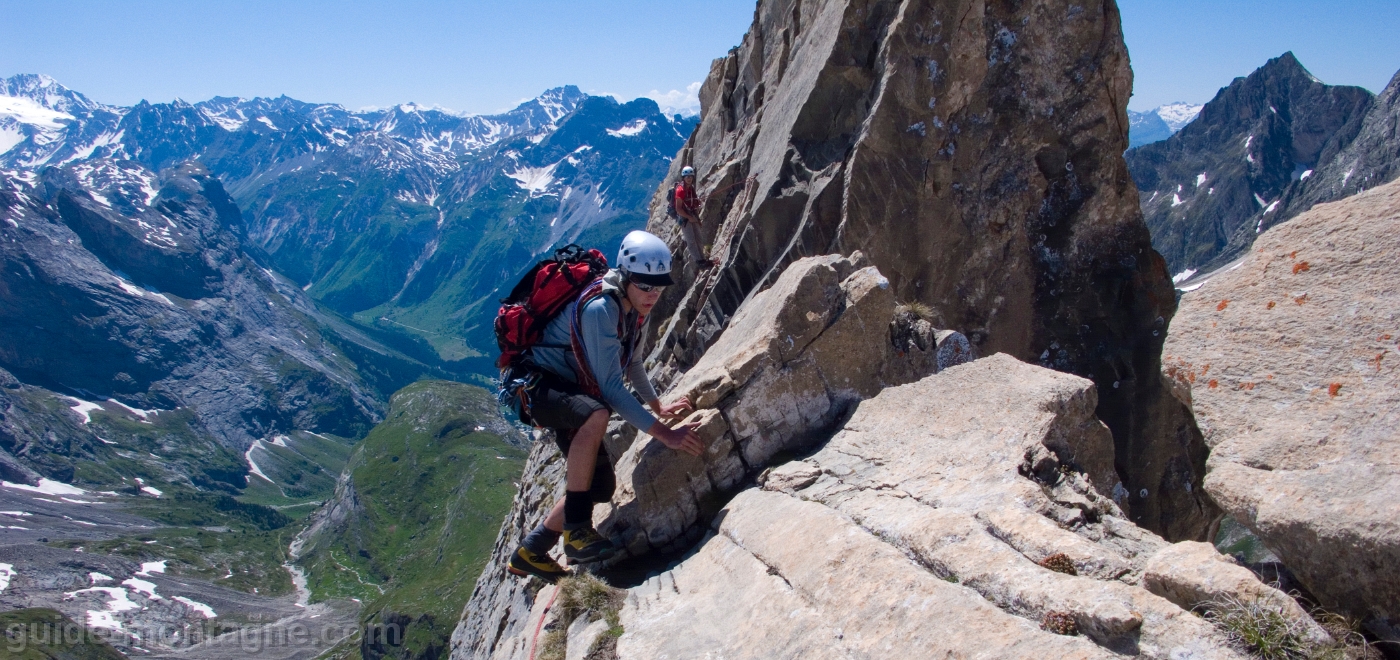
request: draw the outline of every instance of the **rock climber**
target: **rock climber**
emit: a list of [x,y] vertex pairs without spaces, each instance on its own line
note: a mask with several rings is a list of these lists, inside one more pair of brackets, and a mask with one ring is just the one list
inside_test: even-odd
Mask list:
[[702,239],[700,232],[701,222],[699,215],[700,204],[695,181],[695,169],[689,165],[681,169],[681,177],[674,189],[673,202],[689,257],[701,271],[711,267],[715,263],[704,255]]
[[[563,535],[564,553],[573,564],[603,561],[616,553],[613,544],[594,529],[592,515],[594,504],[610,501],[616,482],[603,439],[611,411],[673,450],[699,457],[702,443],[693,425],[669,426],[657,417],[673,420],[690,411],[691,403],[685,398],[668,405],[662,404],[647,377],[638,345],[643,323],[665,287],[672,284],[670,248],[659,238],[644,231],[632,231],[622,241],[615,267],[582,293],[547,325],[541,342],[533,347],[527,362],[540,376],[530,392],[530,414],[536,426],[554,429],[556,442],[566,461],[566,495],[555,504],[543,522],[529,532],[510,559],[508,569],[514,575],[535,575],[551,583],[568,573],[548,553]],[[582,355],[586,364],[580,364],[575,355]],[[630,382],[636,396],[623,383]]]

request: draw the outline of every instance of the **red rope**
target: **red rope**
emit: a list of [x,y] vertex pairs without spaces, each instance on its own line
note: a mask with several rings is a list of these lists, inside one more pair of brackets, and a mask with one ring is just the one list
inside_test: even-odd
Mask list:
[[549,602],[542,613],[532,640],[529,656],[529,660],[534,660],[537,642],[548,612],[552,606],[558,594],[557,586]]

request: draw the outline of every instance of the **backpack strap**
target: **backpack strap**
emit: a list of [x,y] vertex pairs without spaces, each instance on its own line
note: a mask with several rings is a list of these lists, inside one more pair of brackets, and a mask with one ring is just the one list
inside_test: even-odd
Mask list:
[[[575,358],[577,382],[588,395],[601,399],[601,388],[594,375],[581,339],[581,320],[584,307],[596,298],[607,295],[620,304],[617,294],[604,288],[602,278],[598,278],[579,294],[570,322],[570,333],[571,347]],[[636,332],[626,333],[625,323],[626,317],[619,308],[618,336],[622,344],[620,359],[620,366],[624,368],[631,360],[636,344]]]

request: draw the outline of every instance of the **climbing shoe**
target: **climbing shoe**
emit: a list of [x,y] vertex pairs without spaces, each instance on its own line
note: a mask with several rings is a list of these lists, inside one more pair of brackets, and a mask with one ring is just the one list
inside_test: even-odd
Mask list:
[[614,554],[616,549],[612,543],[600,535],[591,527],[585,527],[577,529],[564,531],[563,537],[565,554],[572,563],[587,563],[605,560],[609,558]]
[[509,561],[507,569],[509,573],[519,576],[533,575],[548,583],[553,584],[561,577],[570,574],[547,554],[537,554],[521,546]]

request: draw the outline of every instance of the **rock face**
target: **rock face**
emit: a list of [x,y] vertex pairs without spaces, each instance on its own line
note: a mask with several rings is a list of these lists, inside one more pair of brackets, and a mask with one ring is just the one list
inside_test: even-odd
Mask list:
[[1338,200],[1368,189],[1375,188],[1400,177],[1400,72],[1396,73],[1386,88],[1375,100],[1355,136],[1349,143],[1324,150],[1319,166],[1312,176],[1294,183],[1283,196],[1277,219],[1264,223],[1267,227],[1311,209],[1316,204]]
[[[1168,275],[1140,219],[1136,190],[1119,155],[1126,148],[1131,75],[1114,2],[1023,3],[764,0],[742,45],[715,63],[701,91],[703,121],[672,166],[672,180],[685,163],[699,172],[704,238],[722,264],[689,287],[673,287],[658,306],[653,367],[664,384],[699,362],[745,301],[774,282],[788,264],[807,255],[861,251],[889,280],[895,299],[928,306],[932,326],[962,331],[982,354],[999,351],[1095,380],[1101,392],[1099,415],[1113,431],[1132,519],[1174,538],[1201,538],[1216,512],[1198,492],[1206,453],[1184,409],[1167,395],[1159,374],[1160,345],[1175,305]],[[650,229],[679,245],[678,229],[664,214],[664,186],[654,198]]]
[[1400,300],[1393,285],[1400,273],[1394,258],[1400,248],[1395,229],[1400,221],[1400,183],[1392,183],[1336,203],[1322,205],[1261,235],[1240,267],[1219,274],[1183,298],[1181,312],[1168,339],[1164,361],[1182,396],[1189,399],[1211,450],[1206,489],[1227,512],[1256,533],[1326,607],[1340,609],[1367,620],[1371,630],[1385,639],[1400,639],[1400,453],[1396,414],[1400,407],[1400,374],[1394,359],[1400,348]]
[[[632,555],[683,550],[700,538],[717,508],[739,485],[772,463],[780,453],[802,452],[828,437],[856,404],[889,386],[907,383],[973,357],[969,354],[940,357],[938,339],[928,322],[900,316],[888,280],[858,254],[850,259],[835,256],[809,257],[793,263],[771,287],[755,295],[731,320],[727,330],[703,358],[671,387],[670,397],[687,396],[699,410],[688,421],[697,422],[708,451],[699,458],[685,457],[644,435],[616,454],[619,489],[612,512],[605,514],[598,529],[619,539]],[[960,343],[970,352],[962,335],[944,336],[943,351],[954,352]],[[897,345],[895,341],[907,335],[916,340]]]
[[1203,108],[1197,119],[1166,141],[1135,148],[1124,155],[1142,197],[1142,209],[1155,244],[1173,272],[1212,269],[1235,258],[1248,249],[1258,232],[1286,218],[1286,199],[1294,184],[1321,171],[1332,155],[1352,143],[1373,104],[1373,94],[1359,87],[1326,85],[1312,76],[1290,52],[1270,61],[1247,77],[1236,79]]
[[357,374],[349,361],[323,338],[310,302],[257,266],[242,251],[238,234],[239,212],[219,183],[196,165],[160,176],[128,161],[97,160],[46,171],[42,177],[6,176],[0,183],[0,259],[0,365],[25,381],[61,391],[91,393],[83,398],[116,398],[137,409],[190,408],[204,429],[228,447],[241,451],[255,440],[277,432],[304,429],[353,436],[364,432],[380,413],[374,390]]

